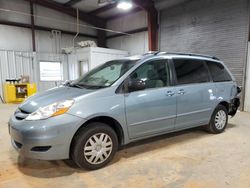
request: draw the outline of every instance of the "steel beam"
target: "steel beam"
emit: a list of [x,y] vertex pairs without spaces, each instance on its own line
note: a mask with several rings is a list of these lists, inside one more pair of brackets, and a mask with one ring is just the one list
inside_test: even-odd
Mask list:
[[149,47],[149,51],[157,51],[158,47],[158,12],[156,10],[152,9],[150,10],[149,10],[147,14],[148,18],[148,31]]
[[[30,29],[32,28],[32,25],[30,24],[16,22],[12,22],[8,21],[0,20],[0,24],[5,25],[19,27]],[[75,35],[75,32],[64,30],[53,28],[48,27],[40,26],[35,25],[34,28],[35,30],[46,31],[51,32],[53,30],[58,30],[62,32],[64,34]],[[97,36],[88,34],[80,33],[79,32],[79,36],[86,37],[90,38],[97,39]]]
[[33,3],[34,2],[30,1],[30,8],[31,20],[31,24],[32,38],[32,47],[34,53],[36,50],[35,34],[35,27],[34,18]]
[[66,6],[70,7],[79,2],[83,0],[69,0],[68,2],[64,3],[64,6]]

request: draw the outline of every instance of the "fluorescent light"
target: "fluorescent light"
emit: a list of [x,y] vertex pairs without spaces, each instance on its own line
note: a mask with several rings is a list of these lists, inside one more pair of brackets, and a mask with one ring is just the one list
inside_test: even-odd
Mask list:
[[117,8],[124,10],[128,10],[132,8],[133,6],[132,2],[128,0],[123,0],[119,1],[119,3],[117,4]]

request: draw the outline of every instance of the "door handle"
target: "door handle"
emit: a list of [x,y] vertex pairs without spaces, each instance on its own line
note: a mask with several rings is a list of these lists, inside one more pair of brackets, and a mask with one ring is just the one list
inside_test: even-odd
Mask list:
[[185,94],[185,90],[184,89],[180,89],[178,92],[179,95],[184,95]]
[[172,91],[167,91],[167,94],[165,95],[169,96],[173,96],[175,93]]

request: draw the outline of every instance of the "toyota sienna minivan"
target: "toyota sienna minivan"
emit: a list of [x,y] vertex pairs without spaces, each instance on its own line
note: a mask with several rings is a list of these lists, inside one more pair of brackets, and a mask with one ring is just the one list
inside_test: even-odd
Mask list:
[[110,61],[94,69],[77,80],[70,82],[62,86],[39,93],[29,98],[19,106],[9,122],[9,130],[13,147],[24,157],[45,160],[72,159],[80,168],[95,169],[103,167],[111,161],[119,146],[142,139],[195,127],[203,126],[210,132],[215,134],[222,133],[228,125],[228,115],[234,116],[240,104],[239,96],[240,90],[237,86],[235,79],[226,66],[218,58],[200,55],[154,52],[138,56],[128,57]]

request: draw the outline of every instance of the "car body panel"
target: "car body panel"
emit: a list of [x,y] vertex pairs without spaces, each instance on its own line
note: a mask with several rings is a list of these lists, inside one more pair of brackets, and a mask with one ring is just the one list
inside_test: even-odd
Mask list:
[[175,87],[162,87],[164,88],[151,89],[125,94],[125,100],[127,124],[129,132],[129,138],[134,139],[140,137],[146,136],[163,132],[173,131],[175,122],[176,114],[176,98],[175,94],[168,96],[168,92],[175,93]]
[[77,88],[69,87],[56,87],[58,88],[53,88],[44,92],[42,92],[32,96],[24,101],[24,102],[18,107],[24,111],[31,113],[35,111],[40,107],[44,107],[53,103],[58,102],[65,100],[70,99],[93,92],[94,90],[81,89]]
[[80,96],[76,98],[75,97],[75,102],[74,106],[72,106],[68,112],[70,114],[88,120],[98,117],[109,117],[115,120],[120,124],[124,134],[124,143],[128,143],[129,141],[126,120],[125,115],[124,98],[124,94],[116,94],[115,92],[117,87],[111,86],[111,87],[103,89],[98,90],[95,92]]
[[[129,93],[122,93],[116,92],[119,88],[133,71],[144,63],[150,60],[168,59],[170,60],[177,57],[210,60],[211,58],[191,56],[187,55],[169,55],[148,55],[143,57],[129,70],[122,76],[111,86],[107,88],[93,90],[76,88],[65,86],[52,89],[35,95],[29,98],[22,104],[18,108],[17,113],[31,113],[40,108],[56,102],[71,99],[75,100],[73,106],[68,110],[66,114],[42,120],[35,121],[19,120],[13,115],[9,122],[10,132],[13,146],[23,155],[27,157],[47,160],[64,159],[69,158],[70,148],[72,139],[76,133],[85,123],[94,118],[99,117],[108,117],[114,119],[121,127],[124,136],[122,144],[127,144],[134,141],[179,130],[197,126],[208,123],[212,113],[216,107],[221,102],[231,103],[235,98],[237,94],[237,87],[235,79],[229,71],[233,81],[229,82],[217,83],[209,82],[209,83],[180,86],[173,85],[166,87],[155,89],[150,89]],[[51,149],[46,152],[32,152],[31,148],[35,146],[43,146],[45,145],[52,145]],[[179,96],[178,91],[182,89],[187,93]],[[23,148],[18,148],[15,141],[21,143]],[[172,91],[173,95],[168,97],[168,91]],[[217,60],[211,60],[219,63],[224,64]]]
[[[208,124],[212,113],[216,105],[216,101],[217,99],[215,95],[216,89],[213,83],[203,83],[199,84],[193,84],[180,86],[176,86],[177,95],[177,116],[176,120],[175,129],[180,129],[198,126]],[[178,93],[183,90],[183,94]]]
[[[20,154],[26,156],[24,157],[46,160],[52,160],[65,159],[69,158],[70,145],[73,137],[76,131],[85,121],[84,119],[74,116],[67,114],[62,115],[44,120],[35,121],[37,122],[22,120],[17,120],[14,115],[10,117],[9,126],[9,130],[14,148],[19,151]],[[32,148],[37,147],[43,147],[46,146],[52,146],[49,150],[45,152],[40,152],[32,151]],[[16,142],[22,144],[21,148],[16,146],[15,142]]]

